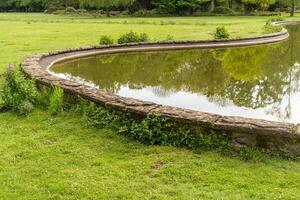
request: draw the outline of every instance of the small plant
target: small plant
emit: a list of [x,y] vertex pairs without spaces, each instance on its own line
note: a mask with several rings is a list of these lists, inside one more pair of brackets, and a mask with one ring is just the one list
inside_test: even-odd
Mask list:
[[65,10],[66,13],[69,14],[76,14],[77,12],[77,10],[73,7],[67,7]]
[[172,35],[167,35],[166,38],[165,42],[166,41],[174,41],[174,37]]
[[110,36],[106,35],[102,35],[100,38],[100,40],[99,44],[102,45],[109,45],[114,44],[114,39]]
[[58,87],[53,87],[52,92],[51,96],[50,94],[49,111],[51,115],[56,115],[62,112],[63,110],[63,99],[64,93],[63,89],[62,89]]
[[11,65],[5,73],[0,87],[0,91],[1,105],[3,110],[10,110],[14,112],[19,115],[26,115],[33,109],[37,99],[37,90],[35,84],[32,80],[26,78],[21,71],[17,70]]
[[285,18],[281,16],[277,16],[269,18],[266,24],[271,24],[273,22],[285,21]]
[[221,27],[217,27],[215,32],[214,34],[214,38],[217,39],[226,39],[230,38],[230,35],[227,29],[223,26]]
[[279,32],[283,29],[281,28],[283,27],[274,25],[271,23],[278,21],[284,21],[284,18],[280,17],[276,17],[274,18],[270,18],[266,23],[264,27],[264,34],[270,34]]
[[234,13],[234,11],[227,7],[219,6],[215,8],[213,12],[213,13],[217,14],[226,15],[233,15]]
[[149,40],[149,38],[147,34],[145,33],[138,34],[138,33],[131,31],[129,32],[124,34],[120,36],[120,38],[118,40],[118,44],[134,43],[145,42]]
[[154,113],[149,115],[143,119],[137,118],[130,114],[122,113],[95,105],[87,111],[87,117],[90,124],[98,128],[111,128],[120,134],[139,141],[145,144],[158,145],[169,145],[181,147],[211,149],[220,149],[225,150],[230,148],[229,139],[227,135],[220,133],[215,133],[208,130],[206,135],[197,131],[193,131],[186,127],[176,124]]

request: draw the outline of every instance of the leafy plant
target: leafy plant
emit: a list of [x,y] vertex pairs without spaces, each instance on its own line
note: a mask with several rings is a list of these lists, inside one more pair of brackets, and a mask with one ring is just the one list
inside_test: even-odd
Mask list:
[[215,32],[214,34],[214,38],[217,39],[226,39],[230,38],[230,35],[227,29],[223,26],[219,27],[217,27]]
[[118,44],[135,43],[141,42],[145,42],[149,40],[149,38],[147,34],[145,33],[138,34],[138,33],[131,31],[129,32],[124,34],[120,36],[120,38],[118,40]]
[[166,41],[174,41],[174,37],[172,35],[167,35],[166,38],[165,42]]
[[11,66],[5,73],[0,88],[0,94],[2,109],[7,110],[11,110],[19,115],[27,115],[34,107],[35,102],[36,104],[37,90],[34,81],[26,78],[23,73]]
[[234,13],[234,11],[227,7],[219,6],[215,8],[213,12],[213,13],[217,14],[228,15],[233,15]]
[[114,40],[111,36],[106,35],[102,35],[100,38],[100,43],[99,41],[100,45],[109,45],[114,44],[115,41]]
[[269,18],[266,24],[271,24],[273,22],[285,21],[285,18],[281,16],[277,16]]
[[280,17],[275,17],[277,18],[270,18],[266,23],[264,27],[264,34],[268,34],[280,32],[282,29],[282,27],[280,26],[276,26],[272,24],[273,22],[280,21],[284,21],[284,19]]
[[62,112],[63,110],[63,102],[64,90],[59,87],[54,86],[52,89],[52,92],[50,96],[49,107],[49,111],[51,114],[52,115],[56,115]]
[[158,145],[169,145],[181,147],[212,149],[222,149],[224,150],[230,148],[229,142],[229,138],[226,134],[213,132],[205,130],[206,134],[205,134],[200,131],[193,131],[187,127],[182,126],[172,122],[154,113],[148,115],[146,118],[142,119],[136,117],[131,114],[119,112],[98,106],[93,105],[87,113],[88,120],[90,124],[98,128],[111,128],[115,130],[120,134],[139,141],[145,144]]

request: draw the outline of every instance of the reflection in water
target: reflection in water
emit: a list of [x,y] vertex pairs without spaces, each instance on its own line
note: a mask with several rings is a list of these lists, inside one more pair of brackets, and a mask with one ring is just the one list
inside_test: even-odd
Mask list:
[[66,73],[83,78],[94,83],[106,91],[124,96],[150,101],[162,104],[226,115],[240,116],[292,122],[300,122],[300,39],[300,26],[288,26],[291,36],[289,40],[276,44],[243,48],[169,51],[159,52],[133,53],[93,57],[57,64],[50,69],[56,73]]

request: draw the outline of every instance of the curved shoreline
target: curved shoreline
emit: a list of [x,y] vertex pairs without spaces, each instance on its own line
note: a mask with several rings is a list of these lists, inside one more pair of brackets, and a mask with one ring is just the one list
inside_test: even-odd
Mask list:
[[[164,42],[120,45],[104,46],[98,46],[86,48],[82,48],[70,49],[32,56],[28,57],[22,64],[22,68],[24,72],[42,84],[59,86],[69,93],[77,94],[98,104],[127,112],[131,112],[145,117],[149,112],[154,112],[179,123],[190,125],[192,127],[199,127],[225,131],[231,135],[234,144],[238,147],[244,145],[260,147],[279,150],[288,150],[300,155],[300,125],[296,124],[263,120],[241,117],[224,116],[185,109],[168,106],[164,106],[157,104],[107,93],[99,89],[70,80],[55,76],[47,69],[56,63],[72,59],[96,55],[112,54],[119,53],[149,51],[201,48],[222,48],[247,46],[272,43],[281,41],[287,39],[289,35],[288,31],[284,29],[281,32],[269,35],[251,38],[224,40],[198,41],[170,42]],[[289,21],[272,23],[276,25],[299,24],[300,22],[296,21]]]

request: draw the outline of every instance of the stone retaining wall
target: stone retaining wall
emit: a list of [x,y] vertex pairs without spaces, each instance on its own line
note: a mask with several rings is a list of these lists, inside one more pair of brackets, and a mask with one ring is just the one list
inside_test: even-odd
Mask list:
[[[265,120],[225,116],[166,106],[131,98],[127,98],[112,94],[109,94],[99,89],[70,80],[58,77],[49,72],[48,68],[55,63],[71,59],[87,56],[105,54],[111,54],[124,52],[143,51],[169,50],[174,49],[207,48],[233,47],[263,44],[281,41],[288,38],[288,33],[285,29],[279,33],[260,37],[228,40],[198,41],[151,43],[106,46],[99,46],[84,48],[71,49],[43,54],[40,54],[28,57],[22,64],[22,68],[24,72],[42,84],[53,85],[59,86],[69,93],[73,94],[77,94],[100,105],[144,116],[151,112],[156,112],[162,116],[177,122],[183,124],[195,127],[218,130],[223,130],[231,135],[234,145],[238,147],[245,145],[284,151],[290,151],[300,155],[300,125],[288,123],[267,121]],[[290,23],[299,23],[297,22],[284,22],[285,24]],[[283,22],[278,23],[282,26]]]

